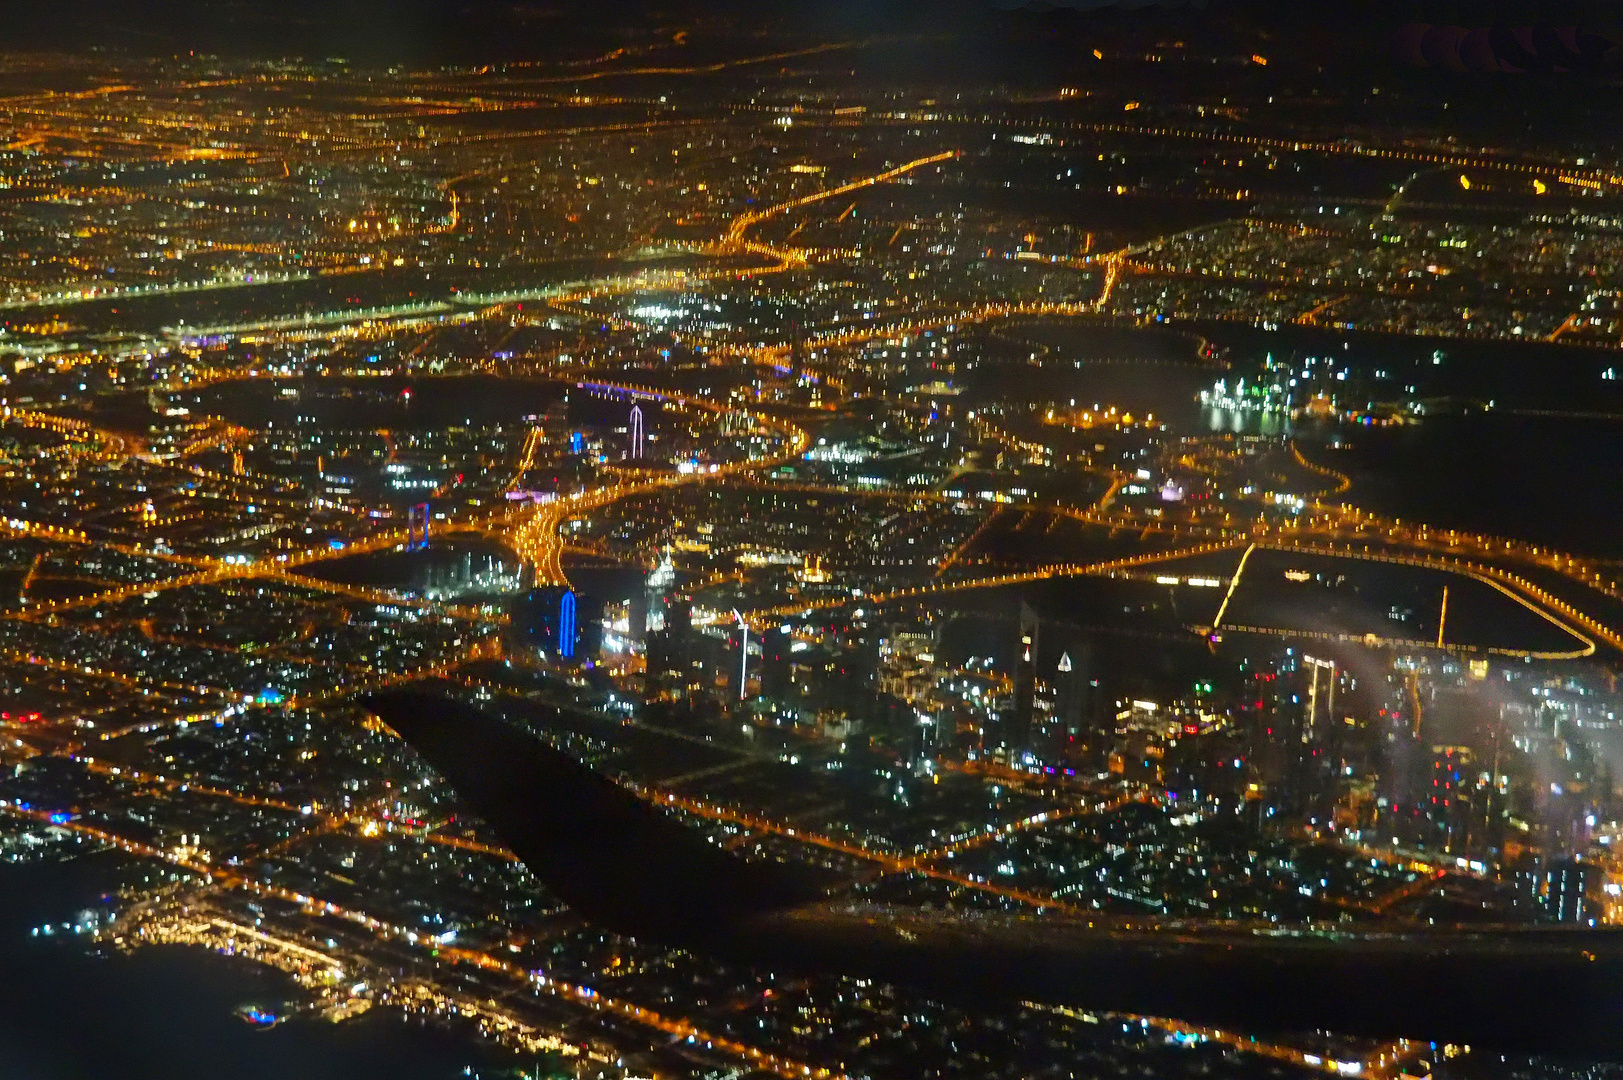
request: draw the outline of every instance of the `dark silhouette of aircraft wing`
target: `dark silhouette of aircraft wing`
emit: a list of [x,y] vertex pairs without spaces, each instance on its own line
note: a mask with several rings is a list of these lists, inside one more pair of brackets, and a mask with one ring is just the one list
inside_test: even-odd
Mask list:
[[1130,924],[1035,913],[1024,915],[926,910],[831,901],[793,867],[746,862],[571,757],[483,712],[430,692],[394,692],[373,697],[370,708],[425,758],[530,869],[581,916],[608,929],[774,970],[876,978],[941,999],[981,1005],[1030,1001],[1182,1019],[1252,1033],[1325,1029],[1348,1035],[1458,1043],[1516,1051],[1603,1056],[1623,1054],[1623,934],[1606,930],[1554,928],[1454,929],[1398,925],[1357,929],[1253,927],[1227,923]]

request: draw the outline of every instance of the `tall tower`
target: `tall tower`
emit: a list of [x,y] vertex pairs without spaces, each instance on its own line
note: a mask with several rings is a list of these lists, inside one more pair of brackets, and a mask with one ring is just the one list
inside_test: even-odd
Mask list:
[[429,537],[430,503],[424,502],[408,507],[407,530],[407,549],[427,547]]
[[1337,668],[1334,661],[1303,654],[1302,661],[1306,667],[1307,697],[1303,710],[1296,745],[1285,751],[1293,774],[1286,787],[1291,792],[1291,812],[1314,816],[1330,813],[1338,784],[1337,771],[1340,740],[1334,717]]
[[[1336,666],[1334,661],[1321,659],[1303,654],[1303,661],[1311,668],[1311,679],[1308,689],[1309,695],[1307,713],[1300,736],[1303,743],[1313,743],[1325,729],[1321,724],[1320,715],[1321,694],[1325,700],[1323,725],[1333,724],[1336,686]],[[1323,687],[1321,691],[1321,672],[1327,672]]]
[[790,653],[793,642],[787,626],[766,630],[758,636],[758,646],[762,652],[758,672],[762,695],[779,703],[787,700],[791,690],[792,667],[790,661]]
[[1022,601],[1019,622],[1019,650],[1014,681],[1014,714],[1011,723],[1005,727],[1005,742],[1009,749],[1011,759],[1030,749],[1034,732],[1039,622],[1036,612],[1027,604]]
[[658,564],[644,582],[645,610],[644,632],[650,634],[665,629],[667,610],[673,602],[671,594],[676,582],[676,574],[668,546]]
[[747,690],[749,674],[748,656],[749,650],[749,624],[737,610],[733,613],[738,620],[740,631],[740,644],[739,648],[740,664],[738,692],[739,701],[747,700],[748,694]]
[[581,618],[580,599],[568,586],[544,585],[531,590],[513,599],[510,609],[510,633],[514,642],[520,647],[537,650],[547,659],[572,660],[582,652],[581,630],[586,621]]
[[1056,666],[1056,700],[1055,707],[1056,717],[1063,725],[1065,733],[1069,735],[1077,734],[1081,725],[1082,704],[1080,688],[1082,676],[1067,650],[1061,656]]
[[559,600],[558,607],[556,645],[558,656],[567,659],[571,659],[575,656],[576,640],[577,605],[576,596],[572,590],[565,590]]
[[644,455],[644,422],[643,413],[639,405],[633,404],[630,413],[630,459],[642,459]]

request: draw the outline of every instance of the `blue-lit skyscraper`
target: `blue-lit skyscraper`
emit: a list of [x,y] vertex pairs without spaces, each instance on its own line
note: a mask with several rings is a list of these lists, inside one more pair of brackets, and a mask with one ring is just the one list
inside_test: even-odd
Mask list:
[[565,590],[558,602],[557,630],[557,652],[560,657],[573,659],[576,643],[576,625],[577,607],[576,596],[572,590]]
[[520,645],[533,647],[549,658],[574,659],[580,651],[580,601],[573,589],[563,586],[544,586],[532,590],[515,601],[512,610],[512,630]]

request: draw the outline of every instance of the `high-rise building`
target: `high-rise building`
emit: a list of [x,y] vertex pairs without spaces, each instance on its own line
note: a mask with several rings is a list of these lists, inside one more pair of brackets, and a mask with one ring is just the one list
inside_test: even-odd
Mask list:
[[541,420],[541,427],[546,437],[551,440],[558,440],[567,434],[569,414],[567,399],[553,402],[545,412]]
[[1288,650],[1276,672],[1290,692],[1281,689],[1272,704],[1272,715],[1264,721],[1264,730],[1277,731],[1282,738],[1270,734],[1261,753],[1252,754],[1265,774],[1273,805],[1291,815],[1319,823],[1331,818],[1343,780],[1338,774],[1340,726],[1334,719],[1338,672],[1336,662]]
[[876,681],[878,691],[914,705],[927,704],[936,682],[937,670],[935,662],[938,643],[935,633],[908,631],[893,628],[879,642],[879,664]]
[[1425,813],[1440,833],[1443,849],[1450,852],[1463,852],[1469,844],[1471,831],[1474,787],[1469,768],[1473,760],[1471,749],[1463,746],[1432,746],[1429,784],[1425,796]]
[[1066,729],[1068,733],[1075,734],[1080,730],[1082,720],[1083,700],[1081,689],[1084,677],[1071,657],[1069,651],[1064,651],[1056,665],[1054,681],[1055,691],[1055,717]]
[[677,576],[668,549],[659,563],[644,582],[646,610],[644,618],[645,633],[646,676],[650,694],[685,694],[692,681],[693,652],[690,597],[677,590]]
[[1013,709],[1004,731],[1004,742],[1012,757],[1029,750],[1033,736],[1038,688],[1037,665],[1040,625],[1036,614],[1030,606],[1022,602],[1020,609],[1018,651],[1015,668]]
[[429,538],[430,503],[425,502],[408,507],[407,532],[407,548],[422,548],[427,546]]
[[1300,733],[1300,741],[1305,744],[1322,744],[1322,734],[1333,726],[1337,673],[1335,661],[1318,658],[1304,654],[1302,658],[1308,669],[1307,701]]
[[730,675],[736,687],[736,696],[740,701],[748,698],[752,673],[749,656],[752,643],[752,635],[748,622],[738,615],[736,628],[730,631],[728,637],[728,649],[734,652],[733,670]]
[[580,651],[580,602],[575,592],[566,586],[543,586],[526,593],[515,602],[512,614],[512,625],[521,643],[537,649],[546,659],[574,660]]
[[759,636],[760,660],[758,668],[761,695],[778,703],[788,702],[793,693],[791,659],[792,636],[785,627],[775,627],[764,632]]
[[1543,899],[1546,912],[1555,921],[1565,923],[1587,922],[1592,918],[1589,898],[1591,879],[1600,870],[1597,866],[1576,856],[1551,861],[1546,867]]
[[665,628],[667,608],[675,599],[673,592],[676,582],[676,574],[668,547],[661,560],[644,582],[644,633],[655,633]]

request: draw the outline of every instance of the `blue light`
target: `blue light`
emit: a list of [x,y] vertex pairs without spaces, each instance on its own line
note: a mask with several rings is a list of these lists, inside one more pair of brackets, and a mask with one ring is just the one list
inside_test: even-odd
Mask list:
[[573,658],[575,651],[576,613],[576,597],[572,591],[566,591],[560,600],[558,634],[558,652],[561,657]]

